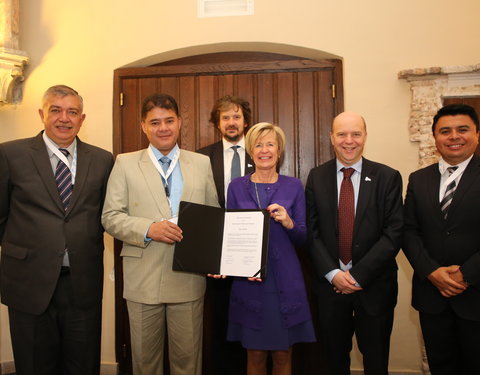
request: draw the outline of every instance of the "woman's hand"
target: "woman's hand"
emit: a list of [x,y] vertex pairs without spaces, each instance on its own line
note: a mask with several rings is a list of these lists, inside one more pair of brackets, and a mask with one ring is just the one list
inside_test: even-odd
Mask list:
[[287,229],[291,229],[294,227],[294,223],[292,219],[290,217],[286,209],[282,206],[278,204],[275,203],[270,205],[266,208],[272,218],[277,222],[281,223],[283,227]]
[[227,276],[226,275],[212,274],[207,274],[208,277],[216,279],[225,279]]

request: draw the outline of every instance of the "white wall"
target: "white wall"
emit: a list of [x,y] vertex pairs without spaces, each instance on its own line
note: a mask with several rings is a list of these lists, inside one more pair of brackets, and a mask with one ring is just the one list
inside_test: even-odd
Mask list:
[[[21,33],[20,48],[28,52],[31,60],[26,72],[23,102],[19,105],[0,107],[0,142],[34,135],[42,128],[37,112],[43,91],[53,84],[64,83],[77,89],[84,96],[87,118],[80,133],[82,140],[112,150],[112,108],[113,70],[151,56],[165,60],[190,54],[235,49],[239,46],[285,53],[296,51],[291,46],[326,52],[341,57],[344,62],[345,109],[360,112],[367,120],[369,137],[365,156],[399,169],[406,182],[409,173],[417,167],[417,145],[409,143],[407,128],[410,97],[409,85],[397,79],[397,72],[406,68],[474,64],[480,62],[478,17],[480,6],[479,0],[460,0],[455,3],[444,0],[363,1],[345,0],[328,1],[322,0],[256,0],[255,15],[240,17],[196,18],[196,0],[102,0],[65,1],[49,0],[21,0]],[[399,255],[400,293],[392,339],[391,370],[418,370],[420,365],[418,321],[416,312],[409,307],[411,270],[404,257]],[[102,350],[102,361],[114,363],[114,323],[113,282],[106,277]],[[0,362],[12,360],[8,336],[8,325],[5,309],[0,309]],[[105,258],[107,276],[113,265],[112,242],[108,239]],[[361,357],[355,353],[353,365],[361,368]]]

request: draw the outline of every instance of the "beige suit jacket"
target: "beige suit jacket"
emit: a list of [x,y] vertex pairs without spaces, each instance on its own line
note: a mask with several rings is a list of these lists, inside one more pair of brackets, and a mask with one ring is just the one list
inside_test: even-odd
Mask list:
[[[148,153],[146,149],[136,152],[118,155],[108,183],[102,218],[102,224],[107,232],[124,243],[122,251],[124,279],[124,298],[131,301],[148,304],[185,302],[195,300],[203,296],[205,289],[205,276],[196,274],[172,271],[174,245],[155,241],[145,242],[144,237],[150,225],[154,222],[171,218],[171,212],[160,175],[149,157]],[[179,163],[184,183],[181,200],[219,207],[209,157],[181,149]]]

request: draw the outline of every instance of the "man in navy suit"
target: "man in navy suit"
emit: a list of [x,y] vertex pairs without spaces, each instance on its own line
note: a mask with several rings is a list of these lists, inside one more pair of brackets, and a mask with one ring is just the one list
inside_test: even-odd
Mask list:
[[[402,228],[402,181],[399,172],[385,165],[370,161],[362,157],[367,134],[364,119],[355,112],[343,112],[334,119],[330,136],[337,157],[311,170],[306,184],[307,220],[309,231],[308,250],[316,276],[314,290],[318,298],[319,334],[329,375],[350,375],[350,352],[352,348],[352,337],[355,332],[360,351],[363,355],[364,371],[366,375],[388,375],[389,346],[397,295],[397,265],[395,259],[400,247]],[[349,196],[351,219],[350,230],[344,228],[343,211],[343,183],[351,185]]]
[[[254,163],[246,151],[244,134],[251,123],[251,109],[248,101],[236,96],[226,95],[217,100],[211,112],[210,121],[218,130],[222,136],[221,140],[196,151],[209,157],[211,164],[220,206],[225,208],[226,204],[225,199],[228,187],[232,177],[232,163],[234,163],[235,152],[232,147],[238,152],[239,168],[237,177],[245,175],[254,171]],[[211,326],[211,333],[205,335],[205,339],[213,341],[210,347],[212,359],[206,358],[204,362],[210,372],[215,375],[244,374],[246,367],[246,357],[243,349],[238,342],[230,342],[226,340],[226,335],[228,319],[228,308],[232,278],[220,279],[211,279],[207,278],[207,289],[205,301],[206,317],[209,321],[205,323],[206,330]],[[214,366],[210,370],[209,365]]]
[[8,306],[10,331],[17,375],[56,375],[60,374],[79,375],[94,375],[100,373],[100,345],[103,280],[103,228],[100,220],[108,178],[113,164],[112,155],[106,151],[81,141],[77,136],[85,118],[82,97],[70,87],[59,85],[50,88],[45,92],[39,113],[45,129],[35,137],[7,142],[0,145],[0,238],[1,250],[0,273],[0,290],[2,303]]
[[479,142],[479,119],[474,109],[468,105],[455,104],[442,107],[434,117],[432,129],[437,149],[441,156],[439,162],[410,174],[405,203],[405,231],[403,249],[414,269],[412,301],[413,308],[418,309],[431,375],[460,375],[475,374],[479,372],[478,358],[480,353],[480,158],[474,154]]

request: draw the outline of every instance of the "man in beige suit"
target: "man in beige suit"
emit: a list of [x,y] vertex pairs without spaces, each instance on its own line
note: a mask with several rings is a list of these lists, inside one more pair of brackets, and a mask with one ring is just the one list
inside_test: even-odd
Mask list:
[[147,149],[131,153],[118,155],[107,186],[107,193],[102,218],[102,222],[107,232],[123,242],[124,297],[127,301],[131,334],[133,369],[135,375],[154,375],[163,374],[164,331],[168,328],[170,371],[172,375],[201,375],[203,300],[206,279],[202,275],[172,271],[174,244],[182,239],[182,229],[176,224],[180,200],[215,206],[219,206],[209,160],[206,156],[180,149],[177,144],[181,123],[177,104],[174,98],[165,94],[154,94],[143,101],[141,127],[151,143]]

